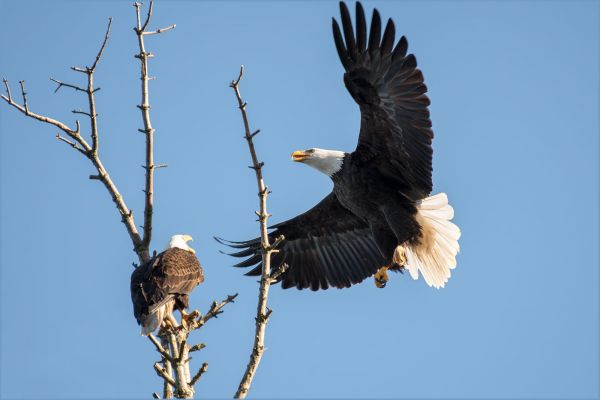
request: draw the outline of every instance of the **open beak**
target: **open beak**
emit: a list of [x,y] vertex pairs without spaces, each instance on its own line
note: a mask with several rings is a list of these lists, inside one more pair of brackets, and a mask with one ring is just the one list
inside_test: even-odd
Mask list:
[[301,162],[305,160],[309,156],[303,151],[302,151],[298,150],[300,151],[295,151],[291,154],[293,161],[297,162]]

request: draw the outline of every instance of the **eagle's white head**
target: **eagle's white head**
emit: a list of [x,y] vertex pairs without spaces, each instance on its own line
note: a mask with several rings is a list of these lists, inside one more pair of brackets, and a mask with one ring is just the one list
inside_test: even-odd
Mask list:
[[187,242],[193,241],[193,238],[189,235],[176,234],[171,237],[167,246],[166,250],[173,248],[179,248],[190,252],[195,254],[195,250],[190,247]]
[[292,161],[304,163],[324,173],[330,177],[341,169],[345,154],[343,151],[329,150],[314,148],[305,150],[292,152]]

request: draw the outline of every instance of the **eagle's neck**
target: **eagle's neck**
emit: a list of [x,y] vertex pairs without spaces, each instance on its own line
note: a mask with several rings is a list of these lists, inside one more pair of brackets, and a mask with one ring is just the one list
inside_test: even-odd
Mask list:
[[182,235],[174,235],[170,240],[165,250],[174,249],[172,248],[177,248],[188,251],[192,251],[190,247],[187,243],[181,236]]
[[304,162],[308,165],[331,177],[341,169],[343,165],[344,159],[346,153],[342,151],[330,150],[323,150],[319,149],[311,157],[306,159]]

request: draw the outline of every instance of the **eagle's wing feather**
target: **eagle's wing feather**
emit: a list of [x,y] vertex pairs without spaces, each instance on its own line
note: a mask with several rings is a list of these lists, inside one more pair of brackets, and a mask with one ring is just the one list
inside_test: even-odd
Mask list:
[[376,169],[388,179],[394,180],[407,195],[423,198],[432,191],[432,151],[431,144],[433,137],[428,108],[429,103],[422,73],[418,68],[414,55],[407,53],[408,43],[403,35],[394,48],[395,27],[392,19],[388,20],[381,38],[381,20],[378,11],[374,9],[368,41],[365,16],[361,4],[356,2],[356,39],[354,34],[349,11],[345,4],[341,1],[340,6],[343,35],[336,20],[332,22],[334,40],[341,62],[345,69],[344,81],[348,90],[361,109],[361,129],[356,150],[353,154],[353,160]]
[[[296,217],[273,226],[274,230],[269,235],[271,242],[280,235],[284,235],[285,239],[271,259],[271,265],[274,271],[284,262],[290,266],[280,279],[284,288],[296,287],[300,289],[309,288],[313,290],[326,289],[330,286],[341,288],[360,282],[374,273],[385,263],[376,246],[368,225],[341,205],[332,192],[312,209]],[[223,243],[240,250],[232,255],[238,257],[249,257],[235,266],[240,267],[256,266],[246,275],[260,275],[262,271],[262,257],[260,251],[260,239],[255,239],[244,242],[228,242],[221,239],[216,239]]]
[[194,288],[204,280],[202,268],[195,255],[185,250],[177,248],[173,248],[162,252],[134,270],[131,277],[131,293],[135,317],[139,323],[143,323],[144,318],[171,300],[177,295],[189,295]]
[[157,286],[160,286],[166,293],[173,294],[190,294],[195,287],[204,281],[202,268],[195,255],[189,251],[177,248],[173,248],[164,252],[162,262],[155,272],[154,277]]

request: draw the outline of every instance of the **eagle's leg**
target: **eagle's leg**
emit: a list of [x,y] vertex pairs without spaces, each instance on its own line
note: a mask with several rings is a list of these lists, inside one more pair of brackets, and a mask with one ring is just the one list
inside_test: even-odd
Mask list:
[[165,316],[160,326],[160,329],[158,333],[159,336],[163,335],[166,333],[170,332],[174,332],[178,329],[179,325],[176,320],[172,315],[173,314],[169,314],[169,316]]
[[179,309],[179,310],[181,314],[181,325],[188,331],[193,324],[194,320],[200,316],[200,312],[198,310],[194,310],[190,313],[187,313],[183,308]]
[[391,265],[380,268],[374,276],[375,285],[379,288],[384,288],[389,278],[388,277],[387,270],[403,273],[404,271],[404,266],[406,263],[406,255],[404,246],[400,245],[396,247],[393,255]]
[[385,266],[380,268],[374,276],[374,280],[375,284],[378,288],[384,288],[386,285],[389,278],[387,272],[388,268],[389,267]]
[[178,331],[181,327],[180,325],[172,313],[172,310],[169,310],[166,314],[161,324],[161,331],[166,330],[164,331],[169,331],[174,332]]

